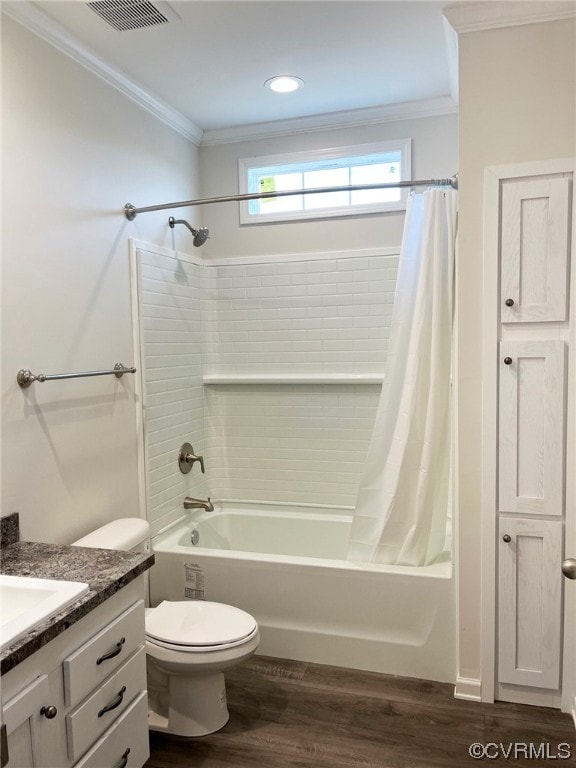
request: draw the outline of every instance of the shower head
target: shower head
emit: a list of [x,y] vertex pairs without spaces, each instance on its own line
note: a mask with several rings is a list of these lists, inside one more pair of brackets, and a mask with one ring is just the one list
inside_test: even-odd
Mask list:
[[176,224],[184,224],[194,236],[193,243],[195,247],[201,247],[209,238],[209,228],[203,227],[198,230],[194,229],[186,220],[175,220],[173,216],[168,219],[169,227],[173,229]]

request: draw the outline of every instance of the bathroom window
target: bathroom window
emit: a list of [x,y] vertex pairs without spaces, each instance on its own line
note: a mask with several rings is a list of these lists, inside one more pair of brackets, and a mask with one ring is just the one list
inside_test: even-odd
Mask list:
[[[377,183],[390,183],[411,178],[411,140],[406,139],[386,142],[288,154],[239,159],[239,179],[240,193],[299,191],[312,188],[358,185]],[[240,202],[240,220],[242,224],[263,223],[405,210],[407,189],[395,188],[292,195]]]

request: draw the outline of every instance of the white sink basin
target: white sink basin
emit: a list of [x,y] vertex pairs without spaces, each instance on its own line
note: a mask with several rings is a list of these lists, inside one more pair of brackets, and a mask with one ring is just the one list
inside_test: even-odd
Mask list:
[[84,583],[5,575],[0,575],[0,650],[42,622],[60,611],[88,592],[89,586]]

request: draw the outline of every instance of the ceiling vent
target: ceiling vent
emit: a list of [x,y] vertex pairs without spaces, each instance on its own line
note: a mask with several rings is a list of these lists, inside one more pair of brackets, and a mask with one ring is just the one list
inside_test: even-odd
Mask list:
[[180,19],[177,15],[165,2],[152,3],[147,0],[94,0],[87,3],[88,7],[101,17],[104,21],[118,31],[125,31],[157,26]]

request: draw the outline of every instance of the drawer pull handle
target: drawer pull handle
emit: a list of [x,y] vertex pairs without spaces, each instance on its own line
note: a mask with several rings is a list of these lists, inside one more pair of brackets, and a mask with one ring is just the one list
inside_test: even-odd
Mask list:
[[513,361],[511,357],[505,357],[503,362],[504,362],[505,365],[511,365]]
[[111,703],[102,708],[98,713],[99,718],[103,716],[106,713],[120,706],[124,698],[124,694],[127,690],[126,686],[123,686],[117,695],[116,699]]
[[130,753],[130,748],[127,748],[125,752],[123,754],[120,761],[114,768],[126,768],[128,761],[128,756]]
[[57,708],[52,705],[48,706],[43,706],[39,713],[48,719],[52,719],[56,717],[57,713]]
[[125,638],[123,636],[116,644],[115,649],[103,655],[97,659],[96,664],[99,665],[104,661],[113,658],[121,653],[123,646],[125,642]]

